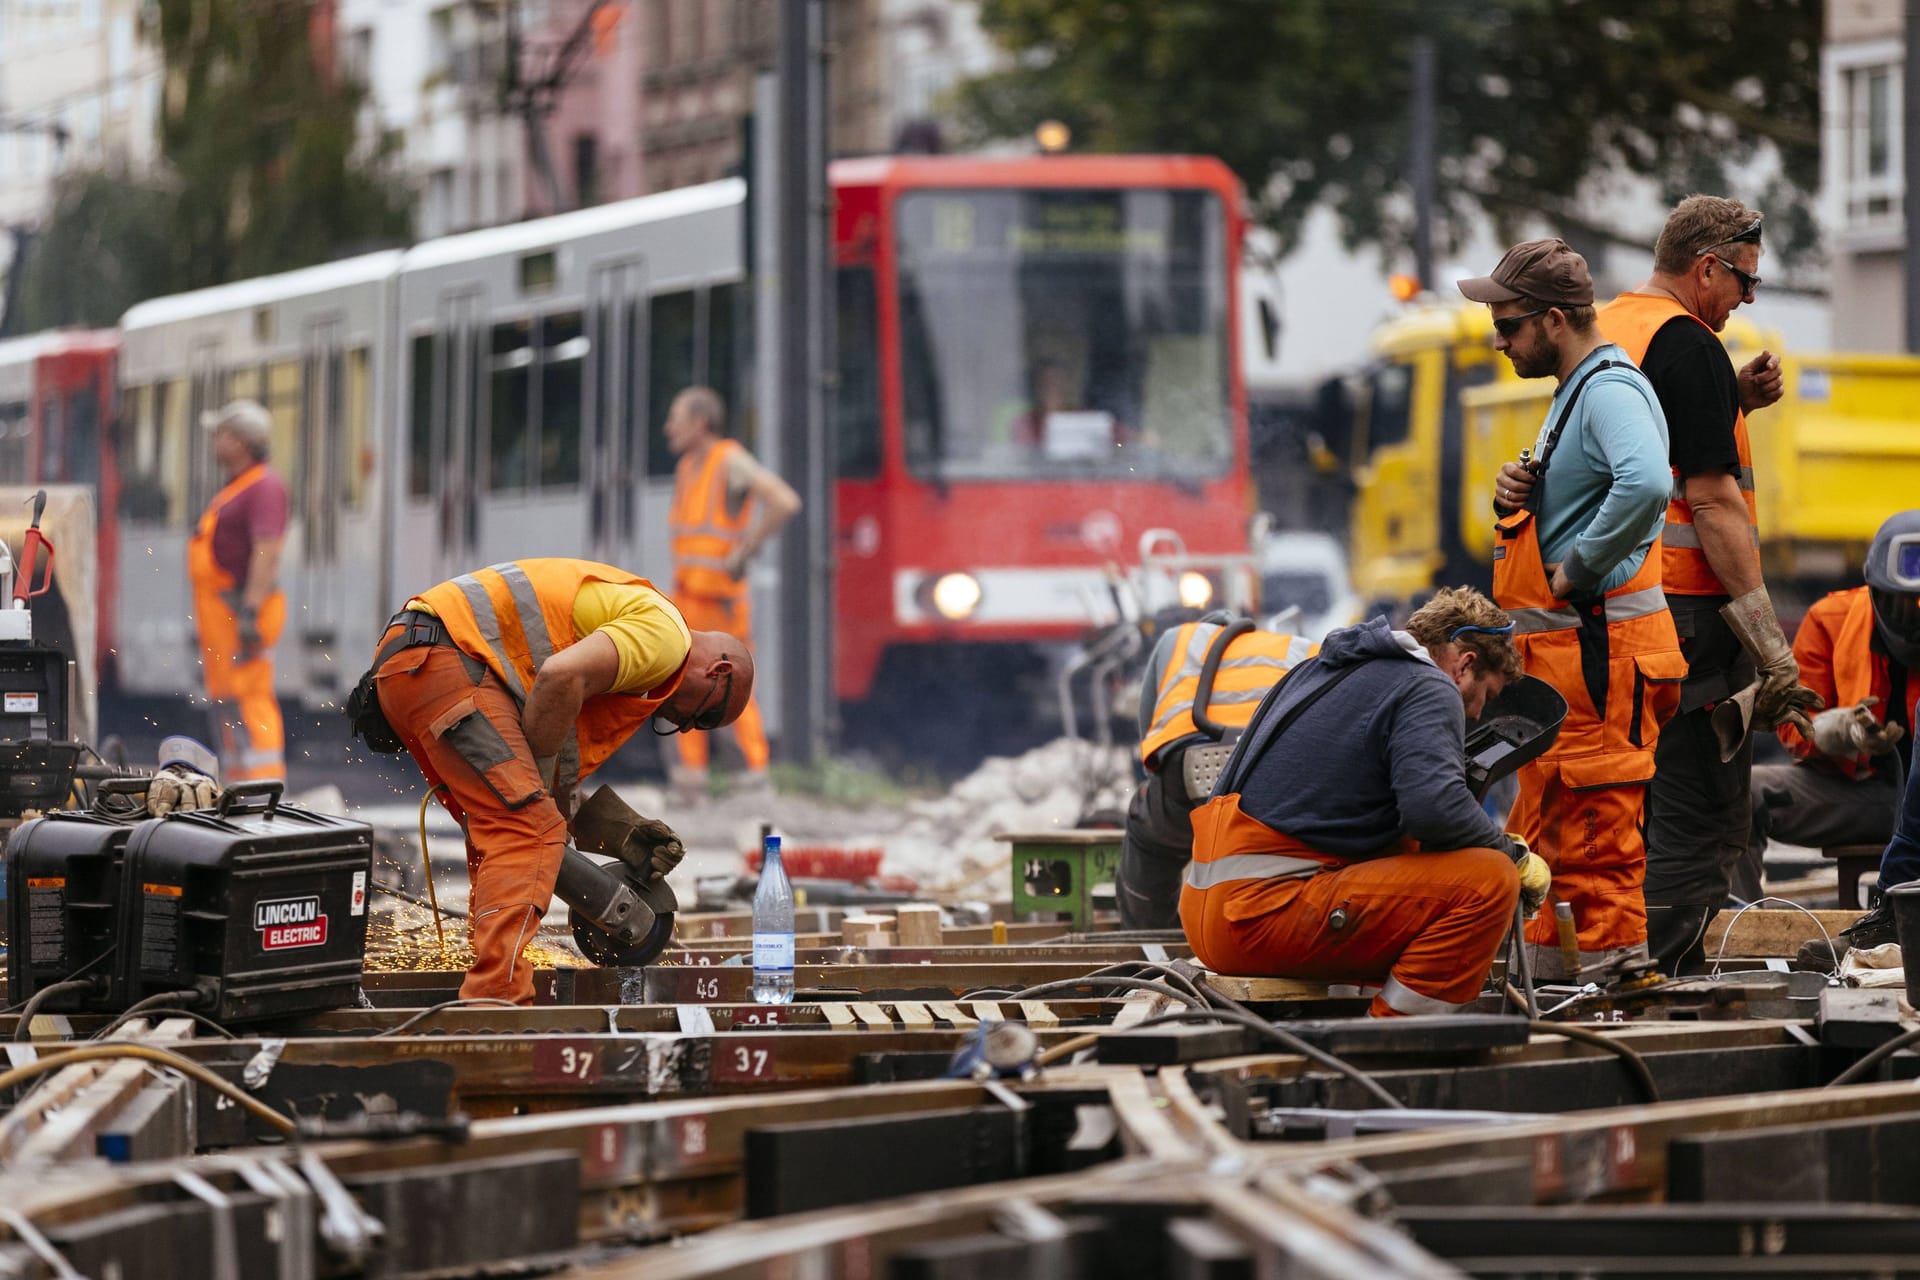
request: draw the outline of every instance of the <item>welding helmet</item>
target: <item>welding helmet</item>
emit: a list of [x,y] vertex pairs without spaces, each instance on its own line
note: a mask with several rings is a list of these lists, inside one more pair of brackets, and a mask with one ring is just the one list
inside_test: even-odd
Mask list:
[[1870,590],[1876,633],[1891,656],[1910,670],[1920,670],[1920,509],[1896,513],[1881,526],[1870,545],[1864,574]]

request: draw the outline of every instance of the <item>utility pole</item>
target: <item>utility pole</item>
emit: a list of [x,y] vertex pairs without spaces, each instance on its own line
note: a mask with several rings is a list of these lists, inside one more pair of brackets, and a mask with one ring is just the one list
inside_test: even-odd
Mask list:
[[1903,165],[1904,169],[1904,250],[1905,350],[1920,353],[1920,0],[1906,0],[1904,33],[1905,45],[1902,110],[1904,127]]
[[777,331],[766,346],[777,365],[768,382],[779,390],[762,421],[777,423],[781,472],[802,495],[803,511],[784,529],[781,546],[780,727],[785,753],[798,764],[813,764],[828,752],[833,723],[834,465],[828,389],[834,359],[827,191],[827,17],[825,0],[779,0],[776,63],[777,103],[769,147],[777,149],[775,190],[755,207],[771,223],[773,261],[764,264],[777,303]]
[[1423,291],[1433,288],[1433,208],[1435,197],[1435,118],[1437,107],[1435,49],[1431,37],[1415,36],[1412,44],[1409,129],[1409,152],[1410,182],[1414,209],[1413,248],[1416,276]]

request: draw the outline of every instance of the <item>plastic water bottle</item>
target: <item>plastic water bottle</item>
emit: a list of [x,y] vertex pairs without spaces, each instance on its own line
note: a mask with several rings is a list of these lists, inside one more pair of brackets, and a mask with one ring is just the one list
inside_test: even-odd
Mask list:
[[790,1004],[794,995],[795,921],[793,891],[781,859],[781,837],[770,834],[764,837],[762,862],[753,913],[753,997],[757,1004]]

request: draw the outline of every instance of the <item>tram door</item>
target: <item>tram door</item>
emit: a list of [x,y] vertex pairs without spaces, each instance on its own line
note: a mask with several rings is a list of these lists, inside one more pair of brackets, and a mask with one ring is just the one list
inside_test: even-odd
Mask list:
[[281,668],[309,698],[321,702],[339,701],[359,672],[354,662],[365,642],[366,620],[348,618],[348,566],[342,562],[342,538],[349,498],[349,430],[346,418],[347,380],[340,318],[328,317],[308,322],[302,338],[303,389],[293,495],[299,538],[286,548],[289,614],[280,654]]
[[638,571],[643,562],[638,515],[638,489],[645,477],[648,421],[646,415],[647,357],[644,259],[636,257],[597,265],[590,276],[586,321],[589,345],[586,370],[587,442],[584,476],[587,517],[587,553],[590,558]]
[[434,572],[409,590],[420,590],[485,564],[477,558],[480,483],[486,414],[479,392],[483,382],[484,294],[479,289],[446,293],[441,299],[433,342],[432,377],[433,457],[439,461],[431,467],[435,557]]

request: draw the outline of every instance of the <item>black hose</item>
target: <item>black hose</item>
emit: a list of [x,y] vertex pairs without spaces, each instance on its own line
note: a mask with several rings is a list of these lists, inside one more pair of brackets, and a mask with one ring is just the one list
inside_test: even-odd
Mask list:
[[25,1042],[31,1039],[31,1021],[46,1002],[56,996],[70,992],[92,990],[94,986],[92,980],[72,978],[56,982],[37,991],[26,1001],[19,1014],[12,1038],[14,1042]]
[[1051,982],[1015,992],[1007,998],[1017,1000],[1036,999],[1042,996],[1080,989],[1107,988],[1150,991],[1175,1000],[1190,1009],[1202,1010],[1206,1008],[1205,1001],[1162,982],[1120,975],[1090,976]]
[[1226,1008],[1172,1011],[1135,1023],[1136,1028],[1178,1021],[1221,1021],[1243,1026],[1278,1044],[1287,1051],[1305,1057],[1354,1081],[1386,1106],[1395,1109],[1405,1109],[1405,1104],[1390,1093],[1366,1072],[1255,1015]]
[[1253,620],[1246,618],[1239,618],[1228,624],[1213,638],[1204,657],[1190,711],[1191,718],[1197,730],[1217,743],[1224,739],[1225,727],[1209,715],[1210,701],[1218,669],[1227,649],[1235,639],[1252,632],[1255,628]]
[[1658,1088],[1644,1057],[1630,1047],[1614,1038],[1575,1024],[1559,1023],[1530,1019],[1527,1025],[1533,1032],[1558,1036],[1600,1048],[1618,1057],[1634,1078],[1644,1096],[1645,1102],[1656,1103],[1661,1100]]
[[1920,1028],[1907,1031],[1876,1047],[1829,1082],[1826,1088],[1852,1084],[1862,1079],[1883,1061],[1895,1053],[1920,1041]]
[[478,997],[457,999],[434,1005],[420,1011],[404,1021],[394,1026],[373,1034],[370,1038],[379,1038],[403,1033],[433,1015],[444,1010],[461,1007],[497,1007],[518,1008],[516,1002],[500,998]]

